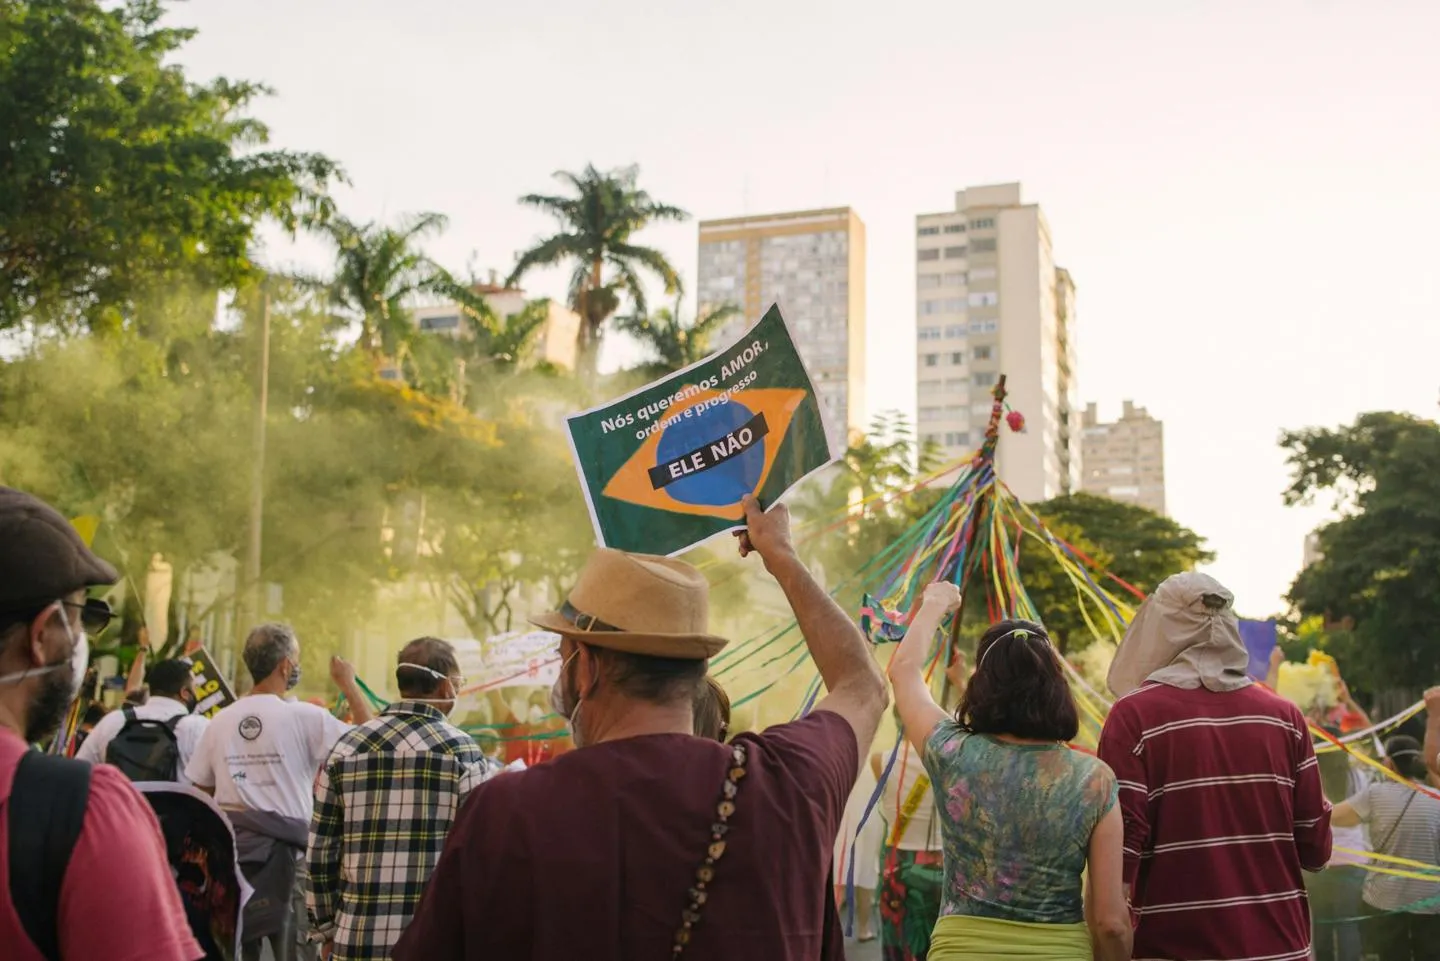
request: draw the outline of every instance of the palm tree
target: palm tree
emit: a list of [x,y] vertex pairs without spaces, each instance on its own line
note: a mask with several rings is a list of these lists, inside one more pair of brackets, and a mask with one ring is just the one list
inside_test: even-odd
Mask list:
[[687,325],[680,321],[680,301],[678,297],[674,308],[662,308],[649,315],[638,313],[617,318],[616,327],[638,340],[656,359],[636,369],[652,378],[684,369],[706,357],[711,352],[711,339],[727,321],[741,313],[740,308],[732,303],[709,309]]
[[469,361],[488,362],[503,370],[513,370],[527,360],[539,333],[549,318],[550,301],[544,298],[526,302],[520,312],[504,317],[495,314],[485,296],[472,285],[457,285],[448,293],[459,308],[470,336],[463,341],[469,347],[463,351]]
[[591,165],[578,175],[563,170],[554,176],[574,189],[574,196],[531,194],[521,197],[519,202],[554,215],[561,231],[521,253],[505,285],[514,286],[533,268],[568,263],[575,264],[569,286],[569,303],[582,317],[577,337],[577,370],[588,379],[593,378],[604,324],[618,309],[622,294],[629,294],[637,314],[647,313],[640,271],[645,270],[662,280],[667,294],[679,294],[682,284],[676,271],[660,251],[630,242],[634,234],[652,222],[688,220],[688,214],[679,208],[657,202],[637,186],[638,166],[602,172]]
[[419,240],[445,229],[448,219],[437,213],[424,213],[404,218],[396,228],[370,222],[360,225],[340,216],[329,222],[324,229],[337,249],[336,274],[327,287],[331,301],[357,318],[361,324],[360,345],[376,358],[386,357],[403,364],[416,332],[407,304],[418,295],[437,293],[450,295],[456,285],[450,275],[418,248]]

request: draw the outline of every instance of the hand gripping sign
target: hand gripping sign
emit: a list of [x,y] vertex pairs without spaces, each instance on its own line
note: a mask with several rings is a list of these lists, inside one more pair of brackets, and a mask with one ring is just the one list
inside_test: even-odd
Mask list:
[[620,399],[566,418],[572,449],[599,543],[606,547],[662,555],[675,555],[713,536],[743,527],[742,497],[752,492],[768,505],[801,480],[837,458],[816,392],[777,306],[773,308],[735,344],[678,373],[667,376]]

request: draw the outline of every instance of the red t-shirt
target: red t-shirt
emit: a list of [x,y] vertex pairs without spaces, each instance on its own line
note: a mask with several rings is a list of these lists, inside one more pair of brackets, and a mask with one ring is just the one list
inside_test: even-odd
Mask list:
[[1125,825],[1124,857],[1125,881],[1133,886],[1132,904],[1139,917],[1134,943],[1134,957],[1160,959],[1304,959],[1310,956],[1310,920],[1302,870],[1319,871],[1331,853],[1330,808],[1323,795],[1312,742],[1298,707],[1256,685],[1225,693],[1152,684],[1116,701],[1106,721],[1097,753],[1116,773]]
[[[192,935],[168,864],[158,823],[150,807],[118,769],[99,764],[93,769],[85,818],[62,883],[58,913],[61,958],[114,961],[193,961],[205,955]],[[40,953],[27,938],[9,897],[8,803],[16,769],[28,746],[11,730],[0,727],[0,944],[5,961],[44,961]]]
[[[664,734],[630,738],[573,750],[534,770],[500,776],[475,788],[462,809],[417,912],[393,954],[396,961],[616,961],[668,957],[707,845],[731,753],[729,746],[692,736]],[[748,745],[749,759],[709,896],[684,957],[688,961],[752,958],[768,961],[842,961],[843,941],[829,878],[834,842],[859,763],[855,734],[843,717],[818,710],[802,720],[734,738]]]

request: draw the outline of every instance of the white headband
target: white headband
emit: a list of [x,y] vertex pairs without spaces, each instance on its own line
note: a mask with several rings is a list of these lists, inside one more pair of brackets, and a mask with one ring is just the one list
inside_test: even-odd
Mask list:
[[976,666],[976,671],[978,672],[988,654],[1004,640],[1013,636],[1017,636],[1027,640],[1030,636],[1044,637],[1038,632],[1026,627],[1017,627],[996,638],[982,653]]

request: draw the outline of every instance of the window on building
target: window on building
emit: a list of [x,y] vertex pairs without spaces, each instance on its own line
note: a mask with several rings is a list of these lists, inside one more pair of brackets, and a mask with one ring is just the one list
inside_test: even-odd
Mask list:
[[992,372],[976,372],[972,378],[974,385],[981,387],[991,387],[997,382],[997,375]]
[[994,279],[997,275],[997,270],[993,267],[975,267],[968,272],[970,280],[975,280]]
[[970,307],[977,307],[994,306],[998,305],[998,292],[992,291],[984,292],[973,292],[968,295],[968,302]]
[[994,319],[983,319],[970,321],[969,328],[971,333],[993,333],[997,331],[998,327],[998,321]]
[[917,251],[917,260],[921,262],[934,261],[939,259],[940,252],[939,248],[922,249]]
[[966,246],[952,246],[944,248],[944,255],[945,259],[963,259],[967,254],[967,250]]
[[948,298],[943,300],[943,312],[948,313],[963,313],[966,308],[966,302],[965,298]]
[[962,233],[966,231],[966,226],[963,222],[956,224],[949,224],[944,226],[944,232],[949,234],[958,233]]
[[944,327],[943,334],[946,339],[960,338],[966,336],[966,328],[964,324],[952,324]]
[[933,353],[923,355],[923,362],[925,367],[934,367],[938,366],[939,356],[940,355]]
[[917,233],[920,236],[929,236],[938,235],[941,229],[937,226],[924,226],[918,228]]
[[950,358],[950,362],[952,365],[959,366],[964,364],[965,359],[965,355],[964,351],[956,351],[951,353]]
[[920,315],[928,315],[940,313],[942,309],[942,301],[938,299],[924,299],[919,301],[918,307]]
[[924,289],[939,287],[945,283],[941,274],[922,274],[917,277],[917,288]]
[[963,390],[968,386],[968,379],[961,377],[959,378],[946,378],[943,382],[945,392],[953,392]]
[[945,433],[944,440],[945,445],[951,447],[959,447],[968,446],[970,442],[968,431],[954,431]]
[[922,326],[917,329],[917,340],[922,341],[936,340],[941,339],[942,332],[940,327],[936,326]]
[[967,274],[962,270],[957,272],[948,272],[942,275],[941,286],[962,286],[966,284],[967,280]]
[[942,391],[946,382],[938,379],[927,379],[918,381],[918,388],[920,393],[930,393]]
[[918,410],[918,420],[922,422],[928,422],[942,419],[943,415],[943,411],[941,407],[935,406],[921,406]]
[[970,221],[969,227],[973,230],[992,229],[995,227],[995,220],[992,218],[982,218]]
[[993,359],[993,346],[985,345],[987,346],[978,346],[973,349],[973,356],[976,361],[987,360]]
[[925,433],[921,435],[922,444],[933,445],[940,444],[942,435],[937,433]]
[[451,330],[457,329],[459,325],[459,315],[446,315],[444,316],[422,317],[419,321],[420,330],[432,331]]

